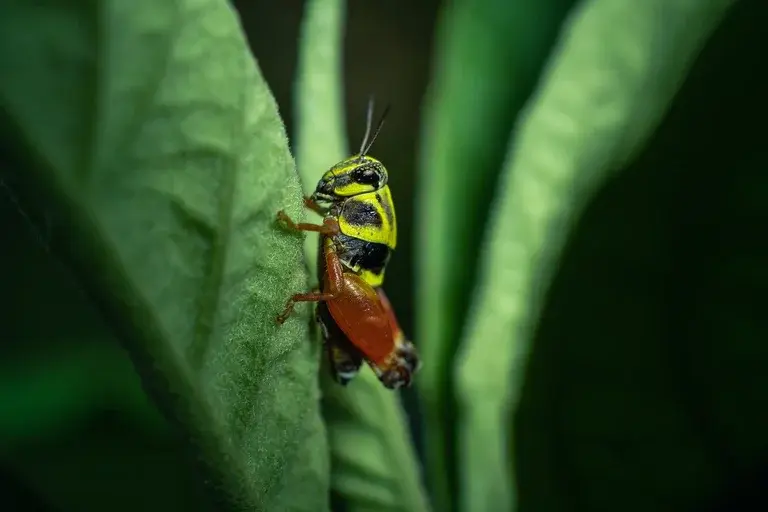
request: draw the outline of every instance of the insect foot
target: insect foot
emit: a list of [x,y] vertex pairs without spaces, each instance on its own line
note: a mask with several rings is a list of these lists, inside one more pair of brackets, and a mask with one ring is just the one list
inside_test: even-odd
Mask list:
[[279,210],[276,215],[276,223],[284,229],[293,230],[293,231],[297,230],[297,226],[290,217],[286,214],[284,210]]
[[421,367],[421,361],[414,345],[408,341],[404,341],[397,349],[396,354],[397,360],[399,364],[406,368],[412,373],[416,373]]
[[394,366],[384,371],[379,375],[379,379],[386,388],[393,389],[399,389],[404,387],[408,387],[411,385],[412,377],[412,373],[409,368],[395,364]]
[[277,323],[280,325],[284,324],[287,319],[289,318],[293,311],[294,307],[294,302],[290,301],[285,307],[285,308],[276,318]]

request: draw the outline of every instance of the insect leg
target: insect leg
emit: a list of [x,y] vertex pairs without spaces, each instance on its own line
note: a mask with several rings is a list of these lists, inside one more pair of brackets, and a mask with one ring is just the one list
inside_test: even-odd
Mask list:
[[336,296],[332,293],[316,292],[310,292],[308,293],[301,293],[293,295],[287,302],[283,311],[277,318],[277,322],[282,325],[292,313],[296,302],[317,302],[331,300]]
[[[326,238],[324,242],[325,266],[325,272],[326,276],[325,281],[327,287],[335,293],[339,290],[344,279],[343,272],[343,268],[340,260],[337,254],[333,240],[330,238]],[[338,223],[334,221],[335,225],[338,230]]]
[[343,279],[343,269],[340,261],[333,247],[333,242],[329,239],[325,247],[326,265],[325,290],[306,293],[301,293],[293,295],[287,302],[283,312],[277,318],[278,324],[283,324],[293,311],[296,302],[319,302],[332,300],[338,296],[340,288],[340,284]]
[[318,204],[309,196],[305,196],[303,199],[304,206],[307,208],[320,215],[325,215],[329,209],[323,207]]
[[325,219],[322,225],[307,223],[296,223],[282,210],[277,213],[277,220],[283,223],[284,226],[293,231],[308,231],[322,233],[320,234],[331,236],[336,235],[340,233],[338,222],[332,219]]

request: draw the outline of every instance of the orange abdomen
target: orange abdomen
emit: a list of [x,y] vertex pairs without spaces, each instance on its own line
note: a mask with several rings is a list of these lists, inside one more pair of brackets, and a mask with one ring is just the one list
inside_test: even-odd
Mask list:
[[340,283],[341,291],[337,299],[327,301],[328,310],[335,321],[350,341],[363,355],[366,359],[377,365],[385,365],[394,350],[394,340],[389,318],[385,309],[381,304],[379,295],[359,276],[355,274],[344,272]]

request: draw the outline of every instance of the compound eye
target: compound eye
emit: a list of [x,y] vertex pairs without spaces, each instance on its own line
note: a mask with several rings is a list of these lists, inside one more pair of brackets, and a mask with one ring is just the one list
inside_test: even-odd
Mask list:
[[356,169],[353,173],[353,177],[354,181],[360,184],[368,185],[377,186],[379,182],[379,176],[377,172],[373,169],[369,167],[363,167]]

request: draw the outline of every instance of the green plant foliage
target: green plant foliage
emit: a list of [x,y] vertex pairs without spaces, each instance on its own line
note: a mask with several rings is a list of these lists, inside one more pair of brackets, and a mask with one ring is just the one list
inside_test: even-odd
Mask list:
[[[305,195],[311,194],[325,169],[346,155],[345,126],[343,103],[343,70],[342,53],[346,2],[342,0],[307,1],[301,27],[295,100],[297,116],[295,142],[295,158]],[[304,249],[309,267],[310,280],[317,282],[317,268],[318,240],[316,235],[306,236]]]
[[[463,468],[461,509],[475,511],[509,509],[516,502],[508,448],[511,411],[516,407],[531,337],[547,287],[569,230],[596,188],[641,145],[666,110],[695,56],[732,1],[726,0],[665,2],[661,0],[639,4],[631,1],[591,0],[582,4],[565,29],[556,54],[512,141],[498,200],[494,208],[479,288],[473,305],[466,343],[459,354],[457,373],[457,397],[461,405],[460,460]],[[539,503],[536,510],[550,510],[551,505]]]
[[[35,228],[3,186],[0,196],[0,220],[3,226],[3,263],[0,274],[4,297],[13,297],[0,308],[0,416],[0,466],[4,477],[9,476],[34,493],[32,497],[54,510],[79,512],[85,510],[129,511],[180,508],[189,511],[209,511],[214,507],[187,457],[184,438],[176,434],[149,400],[131,362],[67,268],[51,256],[47,232]],[[7,509],[28,510],[18,499],[4,491],[3,504]]]
[[[52,344],[45,348],[49,351],[31,358],[32,354],[25,354],[24,365],[20,364],[19,357],[7,358],[0,367],[0,401],[3,405],[4,414],[0,417],[0,451],[32,439],[45,437],[69,424],[88,416],[95,406],[106,406],[110,404],[135,405],[133,419],[143,419],[143,410],[153,411],[145,402],[146,398],[138,386],[125,386],[125,380],[135,380],[135,374],[121,351],[113,344],[100,342],[63,343],[62,347]],[[94,385],[94,374],[108,377],[98,384]]]
[[301,208],[299,183],[275,103],[248,50],[235,15],[225,1],[187,0],[180,2],[72,2],[44,5],[5,1],[0,9],[0,69],[14,71],[0,76],[0,104],[4,113],[1,127],[12,163],[2,177],[31,219],[50,215],[51,253],[66,263],[131,355],[150,392],[194,446],[212,494],[221,504],[252,510],[321,510],[327,501],[327,447],[318,404],[317,349],[307,342],[307,315],[293,319],[280,329],[273,320],[290,293],[307,285],[299,239],[274,229],[274,213],[281,208],[296,216]]
[[765,198],[768,193],[768,158],[763,135],[748,118],[766,110],[765,79],[755,75],[754,66],[766,45],[767,4],[759,1],[735,2],[700,52],[670,107],[642,150],[596,191],[571,233],[547,295],[535,335],[514,420],[514,451],[519,510],[606,510],[620,503],[622,511],[710,511],[765,509],[764,459],[768,446],[765,404],[768,320],[759,306],[766,289],[768,247],[755,236],[768,222]]
[[440,22],[434,75],[432,79],[430,99],[423,126],[424,144],[420,152],[420,196],[417,201],[419,228],[417,251],[419,308],[417,340],[426,362],[418,382],[425,409],[427,466],[432,493],[440,510],[456,507],[456,473],[453,393],[451,365],[458,346],[476,275],[475,271],[486,221],[512,126],[521,108],[535,86],[543,63],[555,40],[561,22],[573,0],[540,1],[536,0],[482,0],[446,5]]
[[[768,187],[764,134],[741,119],[764,97],[764,85],[749,67],[764,49],[765,3],[724,0],[461,0],[443,5],[435,43],[435,64],[424,112],[415,213],[417,334],[423,367],[415,380],[423,406],[409,419],[397,393],[385,389],[367,366],[346,388],[332,382],[307,303],[281,327],[274,321],[289,297],[316,284],[317,235],[288,233],[274,222],[279,209],[304,222],[321,221],[300,202],[328,167],[349,155],[343,102],[345,0],[308,0],[303,14],[294,95],[296,110],[295,167],[274,98],[249,50],[234,10],[225,0],[38,2],[10,0],[0,3],[0,205],[3,306],[0,310],[0,481],[38,507],[72,510],[298,511],[445,512],[604,510],[739,510],[730,493],[747,494],[767,450],[765,315],[757,305],[765,294],[764,194]],[[428,496],[407,420],[423,429]],[[249,32],[254,49],[284,32],[281,18],[272,33]],[[290,8],[244,7],[289,18]],[[272,65],[289,61],[283,49],[266,54]],[[376,71],[390,69],[386,60],[371,59]]]
[[[327,372],[323,372],[323,413],[328,433],[331,452],[331,488],[344,501],[345,511],[425,511],[429,509],[420,481],[418,467],[398,395],[384,388],[369,368],[365,367],[357,378],[345,388],[330,380]],[[347,155],[342,103],[342,43],[345,3],[341,0],[311,0],[307,5],[301,36],[297,96],[298,131],[297,138],[297,161],[306,194],[312,192],[322,172]],[[316,262],[318,240],[316,235],[309,235],[307,243],[307,261]]]

